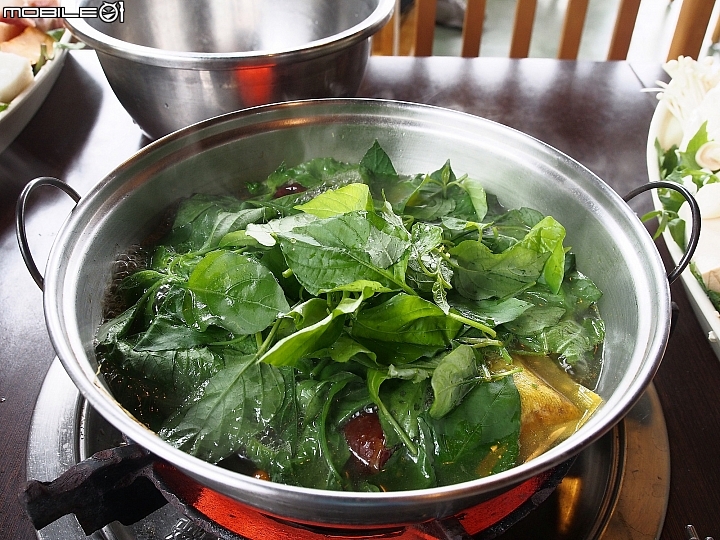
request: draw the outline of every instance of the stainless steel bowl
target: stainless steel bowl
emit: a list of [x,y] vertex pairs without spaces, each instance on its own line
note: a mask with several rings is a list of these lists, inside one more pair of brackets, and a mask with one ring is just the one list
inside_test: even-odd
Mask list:
[[[91,405],[128,437],[208,487],[263,511],[292,520],[363,526],[415,522],[451,515],[504,491],[567,460],[611,429],[640,397],[660,363],[669,336],[671,304],[665,269],[651,238],[633,211],[607,184],[571,158],[526,135],[490,121],[459,112],[408,103],[353,99],[294,102],[265,106],[224,115],[174,133],[146,147],[98,183],[79,203],[58,234],[46,267],[44,294],[45,316],[52,343],[67,372]],[[605,403],[577,433],[539,457],[503,473],[460,484],[424,490],[386,493],[333,492],[287,486],[251,478],[211,465],[174,448],[134,420],[112,397],[99,377],[92,344],[102,317],[102,301],[116,256],[153,231],[168,205],[195,192],[237,192],[245,182],[260,181],[284,161],[289,167],[314,157],[329,156],[355,163],[377,139],[402,174],[436,170],[449,158],[455,172],[475,177],[507,207],[531,206],[555,217],[567,228],[567,243],[576,251],[578,267],[592,278],[605,293],[599,306],[607,326],[603,368],[597,389]]]
[[363,77],[370,52],[370,37],[388,21],[394,8],[394,0],[154,0],[126,0],[112,4],[99,0],[63,0],[66,14],[85,14],[97,9],[98,17],[66,17],[65,24],[76,37],[95,49],[108,81],[119,100],[142,130],[153,139],[210,117],[247,107],[289,100],[330,97],[353,97]]

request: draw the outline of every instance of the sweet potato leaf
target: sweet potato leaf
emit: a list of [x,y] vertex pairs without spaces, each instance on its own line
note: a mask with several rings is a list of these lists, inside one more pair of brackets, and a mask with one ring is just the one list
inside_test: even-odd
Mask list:
[[392,225],[376,214],[364,212],[351,212],[339,216],[317,221],[304,226],[296,227],[291,231],[277,233],[282,251],[290,269],[307,291],[314,295],[333,290],[356,281],[363,280],[376,282],[392,290],[407,289],[405,274],[409,249],[409,239],[405,231]]
[[213,251],[204,257],[197,265],[187,281],[188,293],[185,298],[184,316],[188,324],[203,331],[211,325],[219,326],[239,335],[256,333],[265,329],[282,313],[290,310],[281,287],[268,269],[252,258],[230,251]]
[[461,345],[443,357],[433,372],[431,382],[434,396],[434,400],[428,412],[431,418],[438,419],[447,414],[459,404],[465,396],[477,383],[476,378],[478,374],[474,350],[469,345]]
[[463,326],[461,322],[449,317],[436,305],[417,296],[398,293],[383,303],[373,307],[362,310],[357,314],[350,334],[355,338],[363,339],[363,343],[400,343],[413,345],[447,347]]
[[[509,376],[498,381],[481,383],[469,392],[458,406],[440,419],[430,419],[429,423],[434,429],[438,449],[437,460],[445,465],[437,469],[438,483],[444,485],[464,481],[475,477],[476,471],[493,447],[511,440],[509,451],[515,453],[512,460],[506,458],[503,462],[513,465],[517,456],[517,443],[520,427],[520,397],[511,377]],[[511,441],[515,441],[514,448]]]
[[158,434],[165,440],[191,454],[214,464],[237,452],[248,440],[264,430],[282,405],[285,389],[282,372],[269,364],[256,362],[253,355],[241,355],[227,351],[224,355],[225,367],[220,370],[196,391],[181,408],[176,411],[164,424]]
[[331,189],[320,194],[306,203],[296,206],[295,208],[304,212],[315,216],[322,219],[328,218],[355,211],[373,211],[373,203],[367,184],[356,183],[343,186],[335,190]]

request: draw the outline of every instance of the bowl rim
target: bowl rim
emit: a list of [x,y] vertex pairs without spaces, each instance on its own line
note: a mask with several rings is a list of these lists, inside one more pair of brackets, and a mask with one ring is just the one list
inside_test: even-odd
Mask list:
[[[167,50],[127,42],[110,36],[92,27],[84,18],[68,17],[63,19],[64,25],[74,36],[99,52],[140,63],[162,67],[190,69],[231,69],[239,67],[237,63],[242,62],[242,67],[251,67],[257,65],[279,64],[302,61],[334,53],[368,39],[389,21],[395,8],[395,0],[377,0],[377,5],[369,16],[357,24],[341,32],[324,38],[311,41],[300,46],[281,49],[216,53]],[[87,4],[90,0],[62,0],[61,4],[65,13],[79,13],[79,8]]]

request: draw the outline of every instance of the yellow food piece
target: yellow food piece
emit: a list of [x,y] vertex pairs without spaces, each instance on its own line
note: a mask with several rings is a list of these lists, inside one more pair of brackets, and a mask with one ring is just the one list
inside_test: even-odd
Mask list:
[[48,56],[52,59],[54,52],[54,41],[50,36],[38,29],[33,27],[27,27],[21,34],[8,41],[0,43],[0,51],[16,54],[27,58],[33,65],[37,63],[41,54],[41,45],[45,44]]
[[600,405],[602,400],[597,394],[577,383],[548,357],[514,357],[514,363],[523,369],[512,375],[521,400],[520,462],[525,462],[543,453],[577,431]]
[[10,53],[0,52],[0,103],[9,103],[28,86],[32,83],[34,79],[32,69],[30,63],[26,58]]

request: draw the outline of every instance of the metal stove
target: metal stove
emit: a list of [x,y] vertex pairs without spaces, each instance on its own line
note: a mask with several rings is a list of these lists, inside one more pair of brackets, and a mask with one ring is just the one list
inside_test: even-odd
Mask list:
[[[541,538],[549,540],[641,540],[658,538],[662,528],[669,495],[670,461],[667,434],[663,413],[655,390],[651,385],[627,417],[608,433],[577,456],[557,486],[539,491],[514,512],[512,519],[505,519],[490,527],[475,532],[470,537],[480,540]],[[44,381],[34,412],[28,447],[27,476],[29,480],[52,481],[72,467],[99,451],[118,447],[123,437],[85,402],[56,358]],[[252,529],[260,532],[245,536],[227,530],[183,502],[182,497],[171,497],[173,504],[166,504],[129,526],[114,521],[87,537],[74,515],[66,515],[39,530],[38,540],[274,540],[296,539],[307,536],[314,538],[346,538],[340,531],[310,532],[270,520]],[[432,539],[469,538],[463,530],[456,536],[451,527],[441,527],[438,532],[430,525],[408,531],[379,531],[363,538]]]

